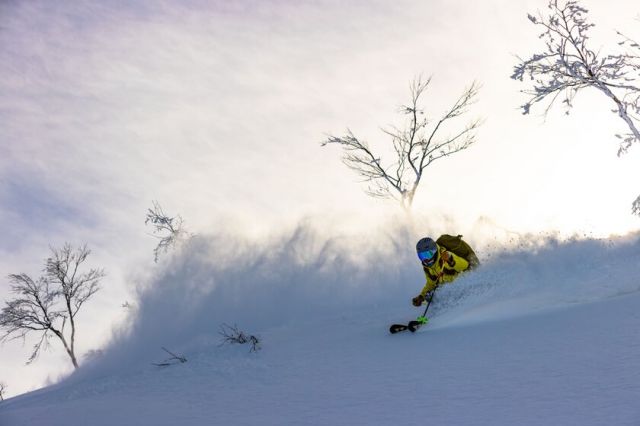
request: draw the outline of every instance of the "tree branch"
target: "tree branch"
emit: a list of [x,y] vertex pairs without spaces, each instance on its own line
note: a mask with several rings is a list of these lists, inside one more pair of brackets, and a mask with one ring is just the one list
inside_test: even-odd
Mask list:
[[[549,5],[550,13],[547,17],[538,12],[537,18],[529,14],[529,20],[534,24],[543,28],[540,38],[545,41],[547,52],[537,53],[527,60],[519,59],[511,78],[522,82],[527,75],[533,83],[533,90],[526,90],[522,92],[531,96],[522,107],[524,114],[529,114],[532,105],[551,99],[544,111],[545,116],[561,93],[565,95],[564,103],[568,112],[577,93],[582,89],[595,88],[612,100],[615,105],[615,111],[630,130],[630,134],[624,136],[618,154],[626,152],[632,143],[640,141],[639,120],[632,115],[630,111],[640,111],[640,88],[630,83],[640,76],[640,63],[638,56],[627,53],[602,56],[587,46],[588,30],[595,25],[588,23],[586,17],[588,10],[580,6],[576,0],[570,0],[562,3],[557,0],[550,0]],[[638,44],[626,37],[620,44],[638,49]]]
[[174,247],[187,233],[183,226],[183,220],[181,216],[171,217],[167,216],[160,205],[157,201],[152,201],[152,208],[148,209],[145,221],[145,225],[151,223],[154,227],[154,235],[159,241],[154,250],[154,262],[158,261],[160,254],[168,252],[170,248]]
[[[406,208],[410,208],[424,173],[425,168],[435,160],[465,149],[475,142],[475,131],[481,124],[480,120],[472,121],[451,137],[441,138],[440,134],[445,124],[467,113],[468,107],[474,103],[480,87],[476,82],[472,83],[432,127],[421,106],[422,97],[431,82],[431,77],[425,80],[417,76],[410,85],[410,102],[400,107],[399,112],[407,118],[403,127],[390,126],[381,132],[390,137],[395,157],[388,166],[383,165],[381,158],[375,154],[366,142],[360,140],[348,129],[344,136],[329,136],[320,146],[332,144],[340,145],[343,150],[343,163],[370,184],[365,192],[372,197],[397,199]],[[432,155],[435,151],[440,154]]]

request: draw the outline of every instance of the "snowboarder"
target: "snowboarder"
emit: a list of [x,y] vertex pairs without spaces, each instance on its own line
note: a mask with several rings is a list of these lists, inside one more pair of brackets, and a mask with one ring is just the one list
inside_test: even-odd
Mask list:
[[477,258],[473,253],[473,258],[469,261],[462,257],[455,254],[438,243],[431,238],[427,237],[421,239],[416,246],[417,255],[422,264],[426,279],[426,283],[420,294],[412,299],[413,306],[420,307],[426,301],[430,301],[433,296],[433,292],[438,285],[445,283],[449,283],[456,279],[459,274],[470,268],[470,262],[473,263],[472,267],[476,266]]

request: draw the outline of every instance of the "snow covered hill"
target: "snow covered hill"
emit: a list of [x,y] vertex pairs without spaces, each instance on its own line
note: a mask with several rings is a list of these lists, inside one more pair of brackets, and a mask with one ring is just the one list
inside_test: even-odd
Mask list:
[[[587,240],[529,246],[508,254],[496,252],[484,258],[484,267],[439,290],[427,325],[417,333],[388,334],[389,323],[410,320],[420,312],[408,302],[421,287],[421,270],[411,254],[391,256],[397,249],[394,244],[368,252],[297,234],[285,241],[277,241],[259,250],[236,242],[232,253],[228,240],[219,238],[195,239],[165,271],[159,274],[142,295],[134,328],[116,338],[104,355],[59,384],[0,403],[0,425],[410,425],[639,425],[640,421],[640,242],[638,235],[607,241]],[[261,337],[262,350],[252,353],[246,345],[220,346],[219,324],[236,322],[241,329]],[[186,357],[188,362],[162,368],[151,365],[166,358],[162,346]]]

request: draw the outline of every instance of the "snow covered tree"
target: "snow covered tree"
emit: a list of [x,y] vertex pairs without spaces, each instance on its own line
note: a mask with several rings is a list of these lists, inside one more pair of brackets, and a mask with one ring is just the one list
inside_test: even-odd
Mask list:
[[435,161],[466,149],[476,141],[476,130],[481,124],[479,119],[469,121],[465,126],[459,126],[451,133],[444,134],[445,128],[457,118],[468,112],[469,106],[475,103],[480,86],[475,82],[470,85],[445,113],[436,119],[431,119],[426,116],[422,104],[422,98],[431,81],[430,77],[425,81],[418,76],[410,85],[411,98],[409,103],[400,107],[399,111],[406,119],[402,127],[393,127],[382,130],[390,139],[395,153],[392,161],[383,164],[381,157],[376,154],[366,141],[359,139],[348,129],[344,136],[330,136],[320,145],[325,146],[331,144],[340,145],[344,151],[343,163],[369,183],[366,193],[372,197],[396,199],[407,211],[411,208],[417,190],[424,177],[425,169]]
[[4,399],[4,395],[3,395],[5,391],[7,386],[2,382],[0,382],[0,401],[3,401]]
[[105,275],[103,269],[91,269],[83,274],[79,270],[91,252],[85,245],[74,251],[69,244],[65,244],[61,249],[51,248],[52,256],[46,260],[43,276],[35,280],[25,273],[9,275],[12,293],[17,296],[13,299],[5,302],[5,306],[0,313],[0,328],[5,331],[0,340],[24,338],[30,333],[39,334],[39,341],[34,345],[32,353],[26,364],[33,362],[39,354],[41,349],[49,344],[49,340],[53,335],[61,342],[74,367],[78,367],[75,351],[76,328],[77,330],[76,317],[81,307],[100,289],[99,282]]
[[159,241],[154,250],[154,261],[157,262],[161,253],[167,253],[169,249],[175,246],[186,233],[183,227],[183,220],[181,216],[170,217],[165,214],[161,206],[157,201],[152,201],[152,208],[148,209],[146,218],[145,225],[151,223],[154,227],[154,235]]
[[[623,34],[618,32],[618,35],[623,39],[619,44],[626,47],[628,51],[633,52],[633,56],[636,60],[640,59],[640,43],[625,36]],[[632,213],[640,216],[640,197],[639,195],[632,204]],[[638,110],[638,106],[639,102],[637,96],[635,101],[636,107],[636,113]],[[636,61],[636,67],[638,67],[640,61]],[[636,116],[636,122],[638,119]]]
[[[628,133],[615,135],[621,140],[618,155],[626,153],[633,143],[640,142],[640,75],[640,45],[619,33],[622,38],[618,44],[623,51],[604,53],[591,47],[588,35],[589,29],[595,25],[587,21],[587,10],[574,0],[566,1],[550,0],[548,7],[550,11],[548,16],[538,12],[538,16],[528,15],[529,20],[543,30],[539,37],[545,42],[546,48],[543,52],[537,53],[525,60],[518,58],[520,62],[514,68],[512,79],[524,81],[526,76],[532,83],[532,89],[522,91],[531,97],[522,107],[524,114],[528,114],[533,105],[548,100],[545,115],[560,96],[568,114],[575,97],[580,90],[589,88],[596,89],[610,100],[615,114],[625,123]],[[640,196],[633,204],[632,211],[640,215]]]
[[640,216],[640,196],[638,196],[632,205],[632,213]]

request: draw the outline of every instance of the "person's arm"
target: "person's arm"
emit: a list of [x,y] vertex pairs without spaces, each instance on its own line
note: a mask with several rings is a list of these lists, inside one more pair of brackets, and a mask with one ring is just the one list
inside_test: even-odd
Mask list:
[[431,278],[427,273],[426,276],[427,281],[420,294],[425,298],[427,294],[435,289],[437,285],[437,281],[432,279]]
[[425,271],[427,281],[420,294],[412,299],[413,306],[421,306],[427,298],[429,293],[433,291],[437,286],[437,282]]
[[461,257],[449,251],[445,251],[441,254],[445,264],[444,268],[451,270],[453,270],[458,273],[462,272],[468,269],[469,265],[468,261]]

